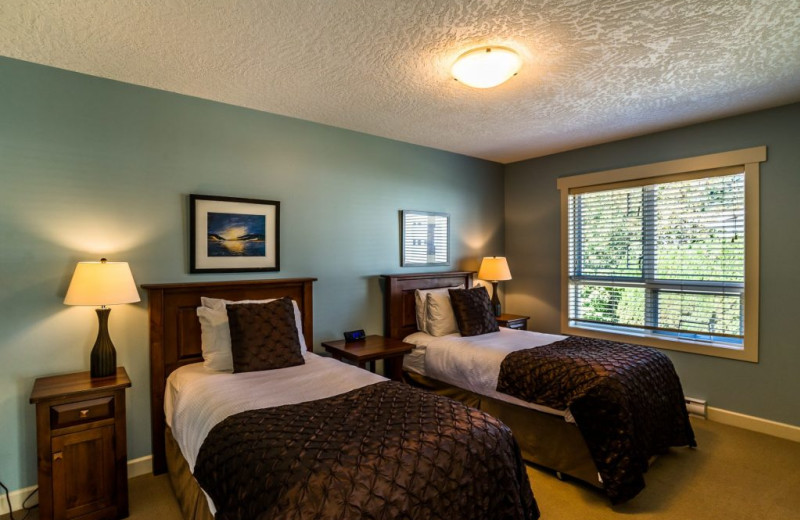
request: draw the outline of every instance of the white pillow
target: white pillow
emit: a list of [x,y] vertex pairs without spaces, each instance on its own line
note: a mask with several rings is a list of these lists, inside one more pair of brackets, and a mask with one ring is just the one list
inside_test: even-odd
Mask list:
[[231,339],[227,314],[226,310],[213,309],[200,306],[196,311],[201,327],[201,346],[204,366],[213,370],[222,371],[233,371],[233,365]]
[[[227,317],[226,305],[230,305],[252,303],[268,303],[273,301],[276,299],[250,300],[239,300],[235,301],[206,297],[201,297],[201,305],[208,308],[220,310],[225,310]],[[302,350],[306,350],[306,344],[303,332],[302,319],[297,302],[292,299],[292,303],[294,310],[294,314],[298,335]]]
[[449,289],[463,289],[466,287],[462,284],[457,286],[432,289],[417,289],[415,292],[415,304],[417,327],[419,331],[427,331],[427,296],[429,293],[442,294],[448,295],[449,299]]
[[458,332],[459,331],[455,315],[452,306],[449,293],[432,292],[427,294],[426,300],[427,304],[426,325],[426,332],[431,335],[437,337]]
[[[231,339],[226,306],[247,303],[269,303],[275,299],[259,300],[249,300],[233,301],[213,298],[201,297],[201,306],[196,310],[201,326],[201,347],[204,360],[204,366],[213,370],[222,371],[232,371],[233,367]],[[306,344],[302,329],[302,322],[297,302],[293,301],[294,313],[298,335],[302,351],[306,351]]]

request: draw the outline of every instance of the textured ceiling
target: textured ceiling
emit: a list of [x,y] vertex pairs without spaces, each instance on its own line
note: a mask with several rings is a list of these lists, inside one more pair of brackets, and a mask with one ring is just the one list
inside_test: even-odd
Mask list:
[[[800,0],[236,0],[1,0],[0,5],[0,51],[2,55],[94,75],[294,117],[501,162],[508,162],[773,106],[800,100]],[[487,43],[517,48],[525,60],[520,74],[502,86],[488,90],[471,89],[451,79],[448,67],[461,52]]]

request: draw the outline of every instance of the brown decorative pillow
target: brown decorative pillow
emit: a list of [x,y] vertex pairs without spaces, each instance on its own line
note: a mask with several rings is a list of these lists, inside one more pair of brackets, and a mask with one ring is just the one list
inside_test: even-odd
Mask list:
[[451,302],[461,336],[474,336],[499,331],[498,323],[491,309],[489,296],[485,287],[475,287],[477,288],[459,290],[455,289],[449,289]]
[[229,305],[227,309],[230,331],[234,373],[278,369],[304,364],[294,316],[294,310],[291,299],[283,298],[267,303],[260,303]]

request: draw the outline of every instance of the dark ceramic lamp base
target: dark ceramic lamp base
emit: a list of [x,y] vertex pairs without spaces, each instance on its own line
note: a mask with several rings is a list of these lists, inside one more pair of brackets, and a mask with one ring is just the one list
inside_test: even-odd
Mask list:
[[491,308],[495,316],[498,317],[502,314],[501,309],[501,304],[498,295],[498,282],[494,281],[490,283],[492,284],[493,292],[491,302]]
[[100,378],[112,376],[116,373],[116,352],[108,332],[108,317],[110,312],[110,308],[100,308],[96,310],[98,316],[99,324],[98,336],[90,355],[90,374],[92,378]]

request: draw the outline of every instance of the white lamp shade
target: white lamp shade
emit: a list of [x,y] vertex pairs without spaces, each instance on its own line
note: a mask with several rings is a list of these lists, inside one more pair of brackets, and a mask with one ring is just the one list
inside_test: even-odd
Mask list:
[[467,52],[461,55],[452,66],[451,72],[458,81],[475,88],[490,88],[501,84],[517,74],[523,64],[519,55],[511,49],[500,47],[482,47]]
[[478,274],[478,278],[489,281],[502,281],[512,279],[510,271],[505,257],[484,257],[481,263]]
[[139,302],[140,298],[129,266],[127,262],[113,262],[101,261],[99,262],[79,262],[76,267],[64,301],[68,305],[89,305],[93,306],[110,305]]

